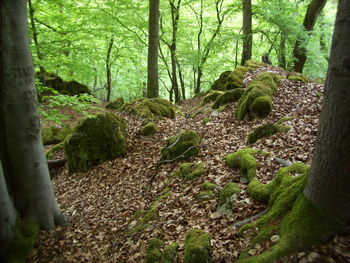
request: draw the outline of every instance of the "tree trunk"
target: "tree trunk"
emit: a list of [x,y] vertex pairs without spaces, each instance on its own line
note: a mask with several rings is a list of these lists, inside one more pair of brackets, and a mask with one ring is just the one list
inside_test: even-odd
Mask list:
[[284,69],[286,69],[286,37],[286,33],[283,31],[282,30],[280,37],[279,53],[278,60],[278,65]]
[[317,18],[324,7],[327,1],[328,0],[312,0],[307,9],[303,24],[303,29],[307,32],[307,36],[302,35],[296,42],[295,47],[294,45],[293,55],[296,60],[294,64],[294,71],[302,73],[304,65],[306,61],[307,57],[307,50],[306,46],[307,46],[309,40],[309,36],[314,28]]
[[197,94],[201,92],[201,78],[203,74],[202,69],[203,68],[199,67],[197,69],[197,74],[196,85],[195,94]]
[[149,0],[149,33],[148,56],[148,61],[147,96],[148,98],[152,98],[159,97],[159,93],[158,70],[158,54],[159,32],[159,0]]
[[182,97],[183,100],[186,100],[186,92],[184,79],[183,72],[182,72],[180,63],[177,61],[176,61],[178,69],[180,82]]
[[26,4],[26,0],[2,0],[0,7],[1,16],[0,33],[1,42],[0,50],[1,54],[0,87],[0,124],[4,138],[0,139],[5,141],[4,149],[6,160],[5,178],[7,182],[8,190],[13,196],[15,206],[21,217],[35,221],[44,229],[52,229],[55,225],[64,223],[64,218],[55,199],[52,187],[40,133],[40,123],[36,108],[37,106],[33,67],[28,40],[28,28]]
[[350,70],[350,52],[349,48],[350,36],[350,22],[349,18],[350,8],[350,1],[346,0],[340,0],[339,3],[332,44],[331,55],[323,103],[323,107],[320,119],[320,124],[313,161],[309,175],[309,180],[305,190],[305,195],[314,203],[323,208],[344,218],[349,221],[350,217],[350,157]]
[[106,100],[108,102],[110,102],[111,91],[112,87],[111,72],[111,52],[113,47],[114,41],[113,37],[112,36],[108,45],[106,60],[106,69],[107,83],[106,87],[107,91],[107,95]]
[[251,0],[243,0],[243,49],[242,56],[241,65],[245,65],[245,62],[250,59],[251,59],[252,55],[252,44],[253,40],[252,35],[252,11]]

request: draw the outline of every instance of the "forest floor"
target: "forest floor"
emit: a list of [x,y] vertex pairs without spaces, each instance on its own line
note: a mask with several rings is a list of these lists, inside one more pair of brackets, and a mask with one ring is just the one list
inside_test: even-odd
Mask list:
[[[252,147],[271,152],[271,156],[257,156],[260,165],[256,174],[262,182],[269,182],[281,165],[275,162],[273,157],[278,157],[292,162],[299,161],[311,164],[321,106],[323,85],[315,83],[294,83],[285,79],[273,99],[273,111],[267,118],[262,119],[239,121],[234,118],[235,103],[230,104],[221,112],[211,110],[210,105],[199,109],[201,98],[196,98],[183,102],[179,107],[183,114],[177,115],[176,119],[163,119],[157,123],[160,132],[150,137],[143,137],[139,133],[143,121],[136,117],[125,113],[119,114],[129,120],[128,137],[128,152],[125,157],[106,162],[93,168],[89,172],[69,174],[65,166],[51,171],[55,193],[62,210],[71,219],[68,226],[41,233],[31,256],[28,262],[52,262],[56,263],[91,262],[105,262],[122,263],[143,262],[147,241],[154,236],[168,243],[177,242],[180,246],[175,262],[183,262],[184,234],[191,228],[203,229],[211,234],[212,258],[213,262],[236,262],[241,250],[249,245],[250,236],[241,236],[233,224],[260,212],[265,209],[266,205],[255,201],[246,194],[246,185],[240,183],[239,171],[228,167],[223,160],[224,156],[246,146],[247,134],[261,124],[273,123],[285,116],[297,116],[293,120],[286,122],[291,128],[288,132],[274,135],[256,142]],[[179,163],[164,164],[160,167],[152,185],[148,182],[155,173],[155,166],[160,157],[160,152],[167,137],[187,129],[195,130],[202,136],[201,151],[196,157],[192,157],[191,162],[205,162],[207,171],[204,175],[193,180],[175,178],[168,186],[168,176],[178,167]],[[327,244],[315,247],[284,258],[279,262],[326,262],[335,263],[350,262],[350,236],[337,236]],[[241,192],[230,216],[216,212],[217,200],[198,200],[196,196],[205,180],[223,187],[227,182],[237,182],[241,187]],[[132,235],[128,232],[137,224],[132,216],[136,211],[149,208],[154,199],[161,195],[165,187],[171,187],[170,196],[163,200],[158,208],[160,218],[150,222],[151,226],[141,233]],[[287,73],[271,67],[263,67],[246,75],[245,82],[247,84],[258,71],[268,70],[284,75]],[[252,253],[259,253],[273,244],[272,240],[263,245],[258,245]],[[203,118],[210,118],[210,122],[204,123]]]

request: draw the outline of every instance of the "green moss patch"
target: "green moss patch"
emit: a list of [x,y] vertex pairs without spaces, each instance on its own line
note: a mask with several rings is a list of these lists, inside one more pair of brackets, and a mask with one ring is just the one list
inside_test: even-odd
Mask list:
[[41,129],[41,133],[42,139],[44,145],[55,144],[62,142],[72,133],[72,128],[71,128],[68,126],[63,126],[55,125],[57,126],[48,127],[44,127]]
[[190,229],[186,234],[185,238],[184,257],[184,262],[187,263],[207,263],[211,262],[210,255],[211,249],[210,242],[211,238],[209,234],[202,230],[196,229]]
[[148,242],[145,258],[145,263],[173,263],[176,256],[177,251],[178,247],[179,247],[177,243],[172,243],[166,246],[165,245],[164,241],[161,240],[156,238],[151,238]]
[[142,128],[140,133],[142,134],[140,135],[146,136],[155,135],[153,134],[157,133],[158,129],[156,125],[154,123],[150,122],[151,123],[148,123],[144,126]]
[[276,91],[278,86],[281,82],[281,78],[277,75],[273,73],[269,72],[263,72],[258,74],[245,91],[242,96],[239,100],[237,109],[235,113],[236,119],[243,120],[245,116],[249,114],[252,118],[257,117],[262,118],[267,116],[272,110],[272,96]]
[[211,88],[213,90],[217,90],[224,91],[231,90],[239,88],[241,88],[243,84],[243,80],[245,75],[250,69],[250,68],[243,66],[239,66],[241,67],[237,67],[234,71],[226,71],[221,74],[219,78],[220,79],[215,80]]
[[204,163],[183,163],[182,165],[181,163],[179,170],[174,172],[174,175],[178,176],[182,178],[189,179],[191,180],[200,176],[204,174],[206,170],[205,171],[205,167]]
[[255,69],[259,67],[264,66],[264,63],[259,62],[254,60],[250,60],[246,61],[245,65],[246,67]]
[[300,74],[301,75],[294,74],[290,74],[292,75],[288,75],[287,79],[293,82],[298,83],[296,82],[306,83],[310,80],[306,79],[308,78],[304,76]]
[[186,160],[193,156],[197,155],[199,151],[199,147],[201,140],[199,134],[195,131],[188,130],[178,135],[169,137],[166,141],[166,146],[162,149],[161,154],[161,160]]
[[6,255],[6,263],[24,263],[29,255],[34,246],[36,238],[38,237],[39,231],[39,225],[35,222],[28,220],[22,220],[17,222],[16,229],[16,235],[9,248]]
[[[243,263],[253,263],[273,262],[282,257],[301,249],[305,249],[313,245],[317,245],[325,241],[335,233],[337,233],[346,226],[343,221],[333,215],[316,207],[304,196],[303,191],[306,185],[308,170],[308,166],[302,163],[296,163],[290,166],[282,168],[278,171],[273,181],[267,184],[263,184],[255,179],[251,181],[248,187],[248,192],[252,197],[269,203],[269,212],[255,222],[246,225],[241,228],[241,233],[250,228],[259,229],[258,234],[251,242],[250,246],[242,253],[238,262]],[[248,251],[258,243],[264,240],[270,239],[271,236],[277,234],[280,236],[278,243],[261,254],[250,257]]]
[[216,198],[216,194],[212,191],[202,191],[198,193],[197,198],[200,200],[211,200],[215,198]]
[[113,101],[106,105],[106,108],[112,110],[116,110],[120,108],[124,105],[125,102],[123,97],[119,97],[117,98]]
[[85,119],[76,127],[71,135],[67,139],[64,144],[65,153],[67,158],[69,172],[86,171],[93,166],[108,160],[111,160],[124,155],[126,152],[126,142],[125,138],[126,134],[127,121],[120,117],[107,112],[103,114],[99,114]]
[[218,97],[224,93],[220,91],[210,90],[210,92],[205,96],[203,98],[202,104],[205,104],[210,103],[216,100],[217,98]]
[[176,112],[176,108],[172,103],[167,100],[158,98],[153,98],[151,99],[145,98],[129,103],[125,104],[119,109],[122,111],[126,111],[136,115],[142,118],[152,120],[161,117],[171,118],[175,118]]
[[243,94],[244,93],[244,89],[242,88],[238,88],[233,90],[227,91],[219,96],[218,96],[213,105],[212,108],[215,109],[219,108],[224,105],[231,102],[235,102],[239,100]]
[[202,124],[205,125],[212,120],[208,117],[206,117],[202,120]]
[[231,183],[226,184],[222,190],[220,191],[218,203],[219,206],[223,204],[231,202],[230,200],[231,198],[234,194],[238,194],[241,190],[239,186],[235,183],[231,182]]
[[219,187],[215,184],[208,181],[207,181],[203,183],[201,187],[203,190],[213,190]]
[[252,144],[256,142],[258,140],[262,138],[265,138],[278,133],[283,132],[287,132],[290,128],[291,127],[281,124],[266,124],[256,128],[254,131],[248,134],[247,143],[248,144]]

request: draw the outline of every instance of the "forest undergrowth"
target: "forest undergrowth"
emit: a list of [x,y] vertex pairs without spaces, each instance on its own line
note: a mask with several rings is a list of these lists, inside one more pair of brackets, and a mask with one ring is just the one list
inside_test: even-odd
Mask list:
[[[89,172],[69,174],[66,167],[51,170],[55,192],[63,212],[70,217],[70,225],[41,233],[31,256],[29,262],[52,262],[56,263],[79,262],[143,262],[148,239],[157,238],[164,240],[166,244],[177,242],[179,247],[175,262],[183,262],[183,254],[185,234],[189,229],[195,228],[202,229],[211,234],[212,262],[236,262],[241,251],[248,246],[254,231],[250,231],[242,236],[233,224],[250,217],[264,210],[267,205],[254,200],[246,194],[246,185],[241,183],[239,170],[228,167],[223,157],[246,147],[247,135],[260,125],[276,122],[283,117],[296,116],[285,122],[290,128],[289,132],[278,133],[267,138],[263,138],[249,146],[272,154],[255,156],[260,164],[257,170],[257,178],[264,183],[270,182],[281,166],[273,157],[294,162],[300,161],[310,165],[315,143],[322,98],[323,85],[312,82],[305,83],[292,81],[285,79],[273,99],[273,110],[267,118],[240,121],[235,118],[234,113],[237,103],[231,103],[222,111],[211,110],[211,104],[201,107],[201,97],[188,100],[179,105],[182,113],[177,115],[176,119],[162,119],[157,124],[159,130],[155,135],[147,137],[140,135],[142,120],[128,113],[119,113],[129,121],[127,142],[128,150],[126,157],[106,162],[93,168]],[[205,174],[192,180],[176,177],[169,180],[170,174],[180,166],[178,162],[162,165],[156,170],[156,165],[160,158],[160,152],[167,138],[185,130],[196,130],[202,137],[199,155],[191,158],[191,162],[204,162],[206,169]],[[337,236],[327,244],[306,250],[280,260],[280,262],[334,262],[338,263],[350,261],[350,236]],[[217,211],[217,198],[210,200],[201,200],[197,197],[203,183],[208,181],[222,187],[231,181],[239,184],[241,191],[238,195],[231,214],[222,214]],[[149,209],[156,198],[162,195],[167,187],[167,194],[158,204],[158,218],[149,222],[150,226],[145,231],[135,232],[131,231],[136,225],[135,212]],[[259,72],[267,70],[286,76],[287,72],[268,66],[264,66],[247,74],[244,80],[245,86]],[[275,239],[257,245],[248,252],[252,255],[258,254],[274,244]],[[155,178],[150,185],[151,177]],[[62,156],[62,152],[56,156]]]

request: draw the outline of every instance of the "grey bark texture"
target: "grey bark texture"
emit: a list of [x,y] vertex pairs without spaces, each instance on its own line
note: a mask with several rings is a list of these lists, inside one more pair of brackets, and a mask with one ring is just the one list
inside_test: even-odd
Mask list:
[[332,43],[330,62],[327,79],[325,87],[325,92],[317,140],[313,161],[304,194],[316,205],[342,217],[350,222],[350,51],[349,47],[350,39],[350,1],[346,0],[340,0],[339,3]]
[[301,36],[296,42],[295,47],[294,45],[293,55],[296,60],[294,64],[294,71],[298,72],[302,72],[307,59],[307,50],[305,46],[306,46],[309,40],[309,39],[308,35],[311,33],[314,28],[315,24],[320,13],[324,7],[327,1],[328,0],[312,0],[307,9],[303,24],[303,28],[306,32],[308,36]]
[[252,32],[252,9],[251,0],[243,0],[243,49],[242,56],[241,65],[245,65],[245,62],[250,59],[251,59],[252,55],[252,45],[253,41]]
[[0,11],[1,22],[0,27],[0,80],[0,122],[3,148],[1,158],[6,157],[5,179],[8,191],[12,195],[15,207],[21,217],[35,221],[44,229],[51,229],[58,225],[64,224],[64,218],[54,196],[40,133],[40,124],[37,112],[37,98],[34,83],[34,74],[31,54],[29,48],[26,0],[1,0]]
[[158,55],[159,33],[159,18],[160,14],[159,9],[159,0],[149,0],[149,20],[148,53],[148,59],[147,92],[147,97],[152,98],[159,97],[159,91],[158,70]]

